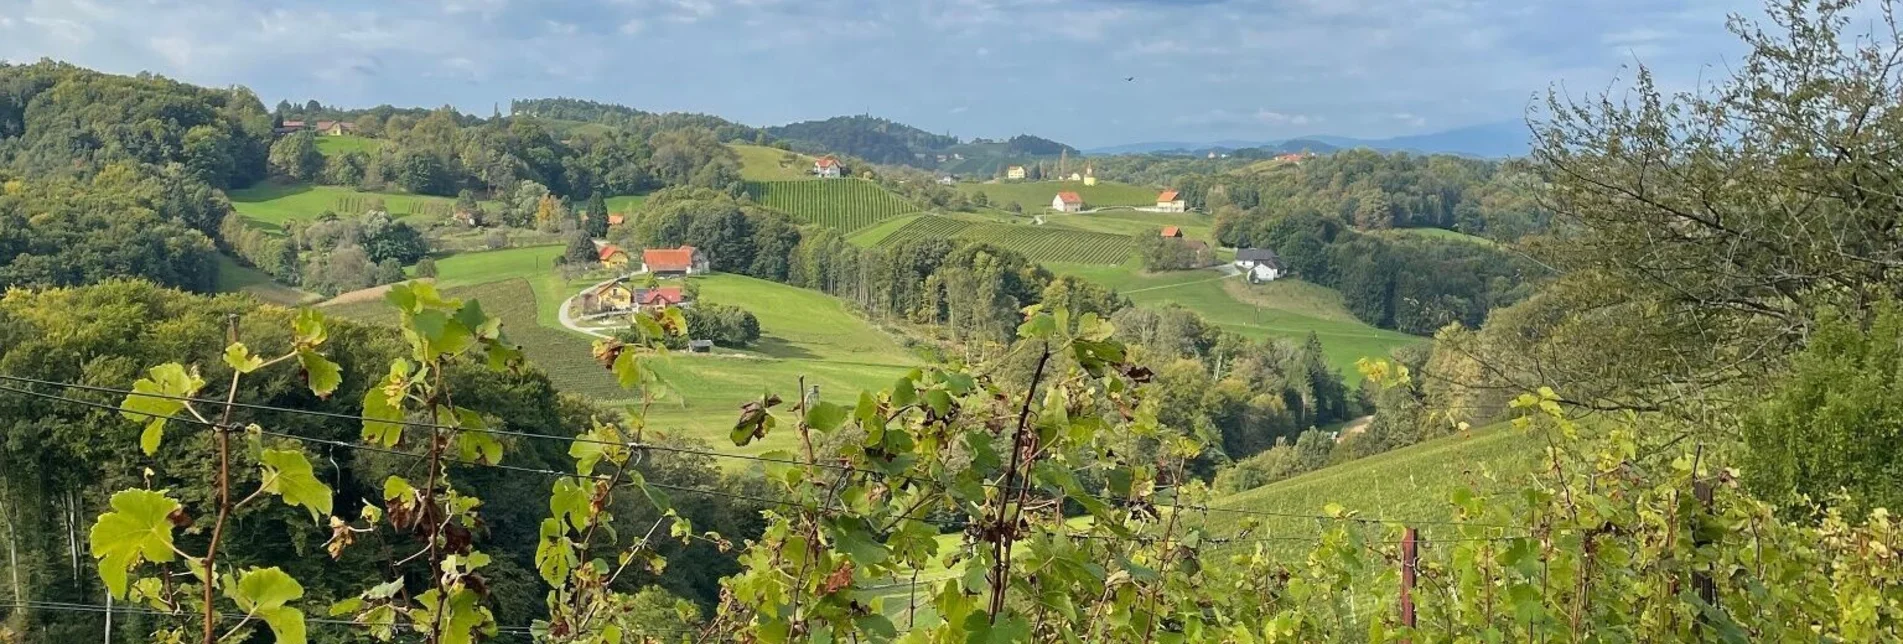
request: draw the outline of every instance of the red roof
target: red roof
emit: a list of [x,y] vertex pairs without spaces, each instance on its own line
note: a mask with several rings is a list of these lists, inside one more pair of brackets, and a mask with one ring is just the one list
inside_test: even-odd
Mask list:
[[289,128],[291,127],[300,128],[305,126],[305,122],[301,120],[286,120],[282,122],[282,126]]
[[836,158],[829,156],[825,156],[816,160],[816,166],[823,168],[835,166],[839,163]]
[[610,214],[607,219],[608,224],[612,226],[624,224],[625,216],[621,214]]
[[1165,226],[1161,232],[1161,236],[1166,237],[1181,237],[1182,235],[1179,226]]
[[1075,192],[1059,192],[1056,197],[1066,204],[1073,203],[1081,204],[1083,201],[1079,195]]
[[644,250],[643,260],[650,272],[685,272],[692,268],[695,249],[691,246],[684,246],[674,249],[648,249]]
[[645,291],[640,304],[645,305],[678,305],[684,301],[684,296],[680,287],[661,287]]
[[1179,193],[1175,190],[1165,190],[1158,195],[1157,200],[1159,203],[1164,202],[1171,202],[1176,200]]
[[616,254],[626,254],[623,250],[614,245],[610,244],[604,246],[599,249],[599,257],[601,261],[606,261]]

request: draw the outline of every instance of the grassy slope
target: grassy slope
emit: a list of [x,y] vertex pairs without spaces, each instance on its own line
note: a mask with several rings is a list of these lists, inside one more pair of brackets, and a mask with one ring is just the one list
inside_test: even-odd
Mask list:
[[1116,266],[1049,264],[1054,272],[1079,276],[1114,288],[1140,306],[1163,306],[1174,302],[1190,309],[1227,330],[1250,338],[1279,337],[1301,342],[1312,331],[1320,338],[1329,361],[1350,383],[1360,379],[1354,364],[1360,357],[1383,357],[1394,348],[1425,340],[1395,331],[1377,329],[1359,321],[1341,308],[1339,296],[1330,289],[1291,280],[1251,286],[1237,277],[1226,278],[1213,271],[1181,271],[1147,274],[1135,260]]
[[1146,187],[1100,180],[1096,186],[1085,186],[1082,182],[1060,181],[1039,181],[1034,182],[960,183],[957,189],[969,193],[984,193],[991,204],[999,206],[1016,201],[1028,212],[1048,209],[1053,197],[1060,191],[1077,192],[1084,200],[1086,207],[1093,208],[1107,206],[1153,206],[1158,192]]
[[287,220],[312,218],[326,210],[337,210],[340,197],[373,197],[383,199],[388,210],[393,216],[402,217],[416,204],[427,203],[453,204],[454,198],[396,193],[370,193],[345,187],[302,184],[261,184],[253,187],[229,191],[229,195],[236,211],[249,219],[270,229],[279,229]]
[[1379,234],[1397,237],[1409,235],[1467,242],[1488,246],[1494,246],[1498,243],[1488,239],[1451,230],[1435,228],[1402,228],[1382,231]]
[[811,157],[795,153],[798,161],[790,166],[781,166],[780,161],[788,152],[772,147],[743,144],[727,144],[739,154],[742,165],[741,172],[743,179],[750,181],[774,181],[816,179],[811,173],[813,161]]
[[[676,353],[660,358],[656,368],[670,383],[674,391],[651,408],[650,426],[657,430],[700,438],[717,447],[731,448],[727,434],[741,404],[768,390],[791,399],[802,376],[826,398],[852,403],[860,390],[886,386],[917,360],[881,331],[846,310],[841,301],[816,292],[737,275],[718,274],[694,279],[704,301],[742,306],[755,314],[761,325],[762,340],[747,351],[720,350],[718,356]],[[545,246],[453,255],[438,260],[439,282],[453,296],[481,299],[486,311],[504,318],[506,332],[526,349],[531,363],[549,373],[558,388],[609,404],[633,404],[637,402],[592,360],[592,337],[560,328],[555,311],[560,302],[592,281],[566,282],[547,268],[560,246]],[[386,321],[392,318],[381,301],[327,307],[331,313],[346,317]],[[793,447],[791,435],[780,431],[740,452],[752,453]]]
[[[1213,501],[1212,506],[1256,511],[1310,515],[1323,514],[1323,508],[1332,503],[1371,518],[1444,522],[1454,517],[1449,495],[1457,488],[1468,487],[1481,496],[1511,493],[1537,465],[1543,443],[1537,435],[1524,433],[1503,423],[1328,467]],[[1308,536],[1317,532],[1315,520],[1256,517],[1264,523],[1256,535]],[[1217,534],[1235,532],[1245,515],[1230,513],[1210,513],[1209,524]],[[1417,526],[1427,539],[1450,535],[1451,526]],[[1292,554],[1305,551],[1309,544],[1270,546],[1297,549]]]
[[630,213],[639,208],[646,199],[647,195],[624,195],[622,196],[608,197],[604,199],[605,205],[610,213]]
[[326,156],[335,156],[350,152],[360,152],[374,156],[379,149],[382,142],[376,139],[354,135],[332,136],[321,135],[316,137],[316,144],[319,151]]
[[219,292],[241,292],[250,294],[265,302],[288,306],[314,301],[318,296],[277,282],[267,274],[252,268],[241,265],[228,256],[221,253],[216,256],[218,273],[215,288]]

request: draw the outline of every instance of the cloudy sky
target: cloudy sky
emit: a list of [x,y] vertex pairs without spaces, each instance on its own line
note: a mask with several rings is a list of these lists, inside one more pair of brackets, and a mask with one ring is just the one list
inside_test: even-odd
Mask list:
[[1687,86],[1738,55],[1736,41],[1722,28],[1727,11],[1757,16],[1756,0],[408,0],[200,0],[0,0],[0,59],[24,63],[47,56],[121,74],[148,70],[198,84],[251,86],[268,102],[316,98],[330,105],[451,105],[481,114],[514,97],[572,96],[659,110],[702,111],[760,126],[864,112],[966,137],[1034,133],[1084,147],[1151,140],[1270,139],[1309,134],[1385,137],[1519,118],[1533,97],[1557,81],[1573,91],[1601,90],[1635,60],[1656,68],[1667,86]]

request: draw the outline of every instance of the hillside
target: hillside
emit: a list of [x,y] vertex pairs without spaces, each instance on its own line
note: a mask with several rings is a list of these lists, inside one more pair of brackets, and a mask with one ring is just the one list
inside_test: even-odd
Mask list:
[[930,215],[916,218],[878,238],[875,245],[891,246],[913,240],[941,238],[988,244],[1022,254],[1027,258],[1040,263],[1067,262],[1082,264],[1117,264],[1129,258],[1135,249],[1134,241],[1126,235],[1094,232],[1054,226],[1037,226],[1022,221],[1009,223]]
[[729,143],[728,147],[734,150],[740,157],[742,179],[749,181],[786,181],[816,179],[812,172],[814,159],[810,156],[772,147],[747,144]]
[[747,196],[762,205],[780,211],[802,222],[816,224],[847,233],[867,227],[890,218],[918,211],[919,207],[873,182],[856,177],[829,180],[751,181],[747,183]]
[[341,215],[362,214],[373,200],[381,200],[392,217],[444,218],[448,216],[455,200],[451,198],[390,192],[366,192],[347,187],[304,184],[266,184],[228,191],[234,210],[270,230],[281,230],[284,223],[296,219],[310,219],[327,210]]
[[968,194],[984,194],[993,208],[1002,208],[1011,203],[1018,203],[1025,213],[1048,211],[1054,195],[1062,191],[1076,192],[1084,199],[1086,209],[1117,206],[1154,206],[1158,192],[1145,187],[1100,180],[1096,186],[1086,186],[1082,181],[1003,181],[992,183],[959,183],[957,189]]

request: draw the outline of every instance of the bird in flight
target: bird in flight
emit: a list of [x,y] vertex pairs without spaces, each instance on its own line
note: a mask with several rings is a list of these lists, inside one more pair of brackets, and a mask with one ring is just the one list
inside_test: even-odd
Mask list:
[[1134,81],[1136,77],[1132,76],[1125,78],[1126,82],[1132,82]]

